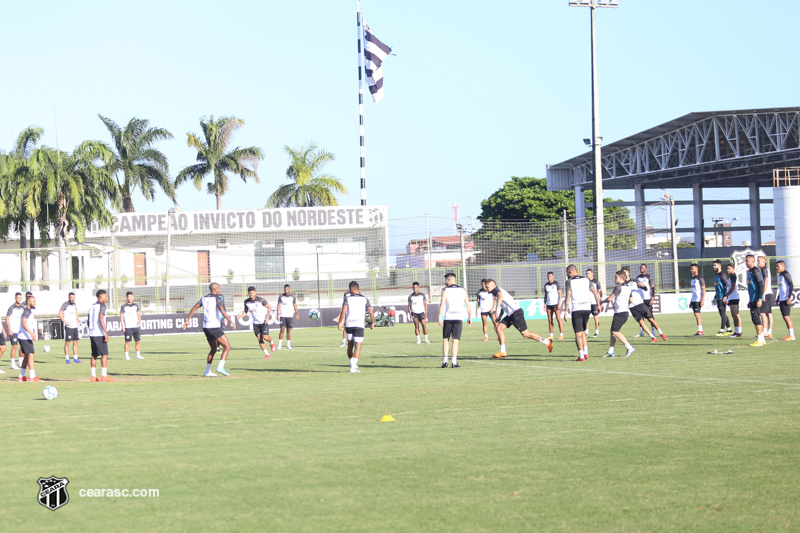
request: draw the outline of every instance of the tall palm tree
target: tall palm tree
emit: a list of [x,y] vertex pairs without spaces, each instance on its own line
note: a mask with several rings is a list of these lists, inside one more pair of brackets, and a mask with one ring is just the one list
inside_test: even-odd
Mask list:
[[[97,115],[111,134],[114,147],[114,157],[108,168],[109,173],[116,178],[123,197],[123,208],[125,212],[135,212],[132,200],[132,193],[138,188],[146,200],[153,201],[157,185],[175,204],[176,200],[173,182],[168,178],[169,168],[167,157],[153,146],[157,141],[174,138],[167,129],[151,127],[149,121],[133,117],[123,130],[114,121],[101,115]],[[123,181],[118,180],[121,172]]]
[[264,158],[261,149],[257,147],[236,148],[228,151],[233,134],[244,125],[244,121],[233,116],[216,119],[212,116],[208,119],[201,119],[200,123],[203,134],[203,138],[193,133],[187,133],[187,145],[197,150],[196,164],[185,168],[178,175],[175,182],[176,187],[188,180],[192,180],[199,191],[204,178],[211,173],[214,179],[206,184],[207,192],[216,196],[217,210],[221,209],[221,199],[228,189],[228,172],[239,176],[243,180],[252,179],[257,183],[261,183],[257,173],[257,162]]
[[317,145],[313,142],[299,149],[295,149],[285,146],[284,151],[290,156],[290,164],[286,172],[286,177],[293,182],[280,186],[270,197],[265,207],[276,207],[333,206],[338,205],[335,193],[347,194],[347,190],[340,180],[333,175],[320,173],[323,166],[336,158],[333,154],[323,149],[318,149]]

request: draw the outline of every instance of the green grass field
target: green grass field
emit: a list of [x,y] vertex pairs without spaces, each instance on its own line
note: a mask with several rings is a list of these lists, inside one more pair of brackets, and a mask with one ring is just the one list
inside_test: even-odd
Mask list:
[[[38,350],[37,374],[48,383],[17,383],[5,355],[0,391],[3,400],[0,529],[4,531],[550,531],[776,531],[800,529],[798,442],[800,438],[800,356],[797,343],[775,341],[760,349],[748,347],[754,329],[746,316],[744,339],[715,339],[717,314],[705,316],[708,337],[695,339],[692,315],[658,317],[670,340],[652,346],[642,338],[632,339],[637,351],[631,358],[604,359],[610,319],[604,319],[601,339],[590,341],[590,362],[577,364],[574,342],[557,342],[553,352],[512,332],[507,360],[492,360],[497,342],[483,342],[479,323],[465,329],[458,369],[441,369],[441,333],[437,325],[431,328],[432,345],[416,345],[410,325],[368,331],[359,374],[350,374],[338,331],[332,328],[295,331],[293,351],[281,350],[265,362],[251,332],[231,335],[234,350],[228,364],[229,378],[201,378],[207,346],[202,335],[143,338],[145,361],[123,361],[121,339],[112,339],[109,368],[117,383],[89,383],[88,354],[81,365],[64,365],[60,341],[52,341],[49,355]],[[70,502],[53,513],[38,504],[38,477],[67,476]],[[159,489],[159,498],[80,498],[80,489]],[[60,396],[52,402],[40,398],[46,384],[57,386]],[[732,355],[707,355],[711,349],[733,348]],[[786,329],[778,315],[775,337],[785,337]],[[544,322],[533,322],[532,331],[547,331]],[[378,422],[384,414],[394,415],[396,422]],[[629,320],[625,334],[637,333]]]

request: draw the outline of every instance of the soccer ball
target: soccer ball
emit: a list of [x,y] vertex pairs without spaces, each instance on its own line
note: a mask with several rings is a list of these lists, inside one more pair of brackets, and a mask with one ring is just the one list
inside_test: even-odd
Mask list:
[[43,351],[46,352],[50,352],[50,347],[49,345],[45,345],[43,348]]
[[319,319],[320,314],[319,310],[315,309],[313,309],[308,312],[308,316],[311,320],[315,320]]
[[57,389],[52,386],[48,386],[43,389],[42,394],[45,400],[52,400],[56,398],[58,394]]

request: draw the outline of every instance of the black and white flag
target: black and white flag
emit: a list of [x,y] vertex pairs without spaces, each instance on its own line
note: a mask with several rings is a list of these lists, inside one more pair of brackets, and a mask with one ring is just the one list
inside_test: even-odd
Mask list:
[[387,46],[375,37],[375,36],[364,21],[365,39],[364,53],[365,61],[365,69],[369,90],[375,103],[381,100],[384,96],[383,85],[382,62],[391,52],[391,48]]

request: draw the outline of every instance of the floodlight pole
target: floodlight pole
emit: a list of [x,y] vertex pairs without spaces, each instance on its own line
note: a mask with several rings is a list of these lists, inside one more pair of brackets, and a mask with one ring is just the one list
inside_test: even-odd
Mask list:
[[598,280],[601,286],[601,290],[605,292],[606,283],[605,252],[604,206],[602,177],[601,140],[599,122],[599,96],[597,68],[595,9],[599,7],[617,8],[619,0],[569,0],[569,7],[590,7],[591,39],[591,65],[592,87],[592,142],[593,150],[595,190],[595,209],[597,236],[597,246]]

